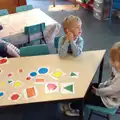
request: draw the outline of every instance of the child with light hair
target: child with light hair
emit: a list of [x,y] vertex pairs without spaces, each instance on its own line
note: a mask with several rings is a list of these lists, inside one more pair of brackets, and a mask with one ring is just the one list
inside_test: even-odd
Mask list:
[[83,49],[84,42],[82,37],[81,36],[82,30],[81,25],[82,27],[82,23],[79,17],[71,15],[67,17],[66,17],[63,22],[63,27],[65,34],[65,35],[60,38],[58,46],[58,55],[59,53],[60,57],[64,57],[68,54],[72,54],[74,57],[75,55],[75,57],[80,55]]
[[[102,83],[98,84],[99,83],[94,83],[91,85],[89,90],[84,99],[84,104],[87,104],[97,106],[109,108],[118,108],[120,105],[120,42],[119,42],[115,44],[114,44],[110,50],[110,63],[112,67],[112,73],[110,78],[106,81]],[[65,114],[69,116],[79,116],[80,111],[79,111],[81,107],[81,102],[79,100],[72,102],[72,103],[65,107],[64,108],[66,109]]]
[[[64,57],[68,55],[68,54],[72,54],[75,57],[80,55],[83,49],[84,42],[82,37],[81,36],[82,30],[81,26],[82,28],[82,22],[79,17],[71,15],[67,17],[66,17],[63,22],[63,27],[65,34],[65,35],[60,38],[58,46],[58,53],[60,57]],[[60,107],[61,111],[65,112],[67,112],[65,111],[69,109],[68,105],[69,107],[70,103],[66,104],[60,104]]]

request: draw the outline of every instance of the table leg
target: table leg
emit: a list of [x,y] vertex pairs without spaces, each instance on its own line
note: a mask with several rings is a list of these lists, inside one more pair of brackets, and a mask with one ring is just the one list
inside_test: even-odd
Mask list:
[[79,113],[80,115],[80,120],[84,120],[84,98],[82,98],[81,101],[81,107],[79,111],[81,112]]
[[100,64],[99,74],[98,83],[101,83],[102,81],[102,76],[103,70],[104,60],[104,56]]
[[55,8],[56,2],[56,0],[53,0],[53,5]]

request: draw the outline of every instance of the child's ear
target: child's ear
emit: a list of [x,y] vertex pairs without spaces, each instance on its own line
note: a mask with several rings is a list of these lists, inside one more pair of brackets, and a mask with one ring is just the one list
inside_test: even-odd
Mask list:
[[66,28],[65,27],[64,31],[66,34],[70,31]]

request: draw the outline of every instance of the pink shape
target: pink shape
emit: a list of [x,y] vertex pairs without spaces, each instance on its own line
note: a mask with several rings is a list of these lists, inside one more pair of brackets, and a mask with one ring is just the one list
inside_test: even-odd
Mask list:
[[47,85],[48,89],[50,90],[54,90],[58,87],[54,84],[51,83]]

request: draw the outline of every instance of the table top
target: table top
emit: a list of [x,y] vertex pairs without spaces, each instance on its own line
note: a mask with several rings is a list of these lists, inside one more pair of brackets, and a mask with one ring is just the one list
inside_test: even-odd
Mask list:
[[5,37],[14,35],[18,33],[23,33],[24,31],[24,27],[27,26],[37,24],[44,22],[45,22],[46,26],[54,23],[58,23],[39,9],[32,9],[32,10],[21,12],[7,15],[0,17],[0,23],[3,27],[3,30],[0,31],[0,37]]
[[0,79],[1,77],[0,84],[0,106],[2,106],[20,104],[38,102],[54,101],[59,100],[65,100],[70,99],[83,98],[84,97],[86,92],[101,61],[104,56],[105,52],[105,50],[98,50],[94,51],[88,51],[84,52],[78,57],[67,56],[66,58],[62,59],[57,55],[51,55],[39,56],[27,57],[11,58],[6,61],[6,59],[1,59],[0,62]]

